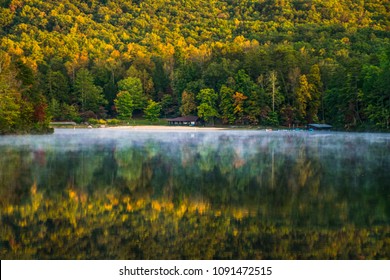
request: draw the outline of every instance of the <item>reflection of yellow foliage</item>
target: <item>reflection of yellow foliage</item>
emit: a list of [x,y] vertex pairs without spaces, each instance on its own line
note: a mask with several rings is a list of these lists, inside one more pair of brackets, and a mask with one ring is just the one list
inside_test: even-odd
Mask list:
[[[77,221],[75,216],[73,215],[69,217],[69,221],[70,223],[73,227],[77,227]],[[67,234],[70,235],[70,233]]]
[[122,222],[126,222],[124,221],[128,220],[128,215],[126,214],[124,215],[122,215],[121,220]]
[[[241,258],[271,257],[288,259],[297,257],[318,258],[347,258],[346,252],[353,252],[353,258],[378,258],[384,256],[382,249],[386,247],[388,227],[357,229],[353,227],[345,227],[342,231],[325,229],[320,231],[282,226],[262,221],[255,215],[259,212],[249,208],[230,207],[215,209],[208,203],[191,198],[175,205],[167,198],[153,200],[146,198],[131,201],[129,197],[121,198],[112,196],[108,203],[106,194],[96,195],[85,204],[74,203],[74,198],[60,196],[55,199],[42,197],[42,193],[37,192],[33,198],[21,205],[2,206],[1,212],[12,224],[5,223],[0,229],[0,238],[9,244],[9,249],[0,250],[0,256],[7,258],[51,258],[43,249],[50,248],[58,249],[57,255],[66,258],[104,257],[100,254],[112,253],[115,258],[125,258],[134,246],[138,246],[146,258],[161,257],[171,258],[180,256],[166,249],[177,246],[178,251],[187,253],[186,258],[205,258],[222,257],[214,254],[214,247],[230,250],[236,246]],[[272,251],[266,252],[256,248],[261,240],[274,244]],[[338,210],[347,213],[348,203],[334,203]],[[303,246],[308,251],[291,252],[289,248],[294,245]],[[96,229],[97,246],[91,246],[91,232]],[[54,228],[41,226],[50,220],[54,221]],[[42,200],[37,209],[33,206],[33,200]],[[203,252],[196,248],[205,248],[206,243],[208,248]],[[23,229],[15,232],[14,225]],[[83,248],[92,248],[91,256],[89,251]],[[131,254],[132,259],[140,256]],[[247,248],[252,249],[249,254]],[[77,195],[80,200],[82,195]],[[377,240],[378,235],[382,240]]]
[[117,206],[119,204],[119,200],[112,194],[107,194],[106,197],[108,198],[110,202],[113,206]]
[[187,206],[185,204],[181,204],[177,209],[176,211],[176,215],[180,217],[184,215],[184,214],[187,210]]
[[38,212],[38,216],[39,220],[43,221],[47,219],[47,216],[45,212]]
[[248,211],[244,209],[237,208],[232,210],[232,214],[235,219],[240,220],[243,218],[248,216]]
[[106,204],[108,203],[104,204],[104,205],[105,210],[109,210],[108,211],[112,210],[113,205],[111,204]]
[[126,206],[126,210],[128,211],[132,211],[133,209],[132,205],[128,203]]
[[158,201],[154,200],[153,202],[152,200],[152,207],[154,210],[161,211],[161,207],[162,208],[160,203]]
[[35,180],[31,188],[31,194],[34,195],[36,194],[37,190],[37,185]]
[[174,206],[175,205],[171,202],[165,202],[164,206],[166,210],[171,211],[173,210]]
[[35,212],[38,210],[41,203],[42,198],[42,194],[33,197],[31,203],[32,211]]
[[27,225],[27,221],[28,220],[24,219],[20,221],[19,224],[20,227],[25,227]]
[[191,204],[188,209],[191,212],[197,212],[201,214],[204,214],[209,207],[207,206],[209,205],[203,202],[194,202],[196,203]]
[[7,206],[4,210],[4,214],[6,214],[11,215],[14,211],[14,207],[11,205]]
[[21,217],[24,218],[28,215],[27,214],[26,207],[22,207],[24,206],[20,207],[19,208],[19,212]]
[[117,199],[115,199],[110,202],[115,206],[117,206],[119,204],[119,200]]
[[86,232],[86,230],[84,228],[80,227],[78,227],[75,231],[75,232],[77,236],[81,236],[85,234]]
[[145,206],[145,199],[140,199],[136,201],[136,207],[140,208],[141,207]]
[[31,188],[31,210],[32,212],[36,212],[39,208],[43,199],[43,194],[38,192],[37,194],[37,185],[35,181]]
[[78,200],[77,193],[73,190],[69,189],[68,192],[69,198],[76,201]]
[[154,212],[150,213],[149,217],[149,221],[150,221],[152,222],[157,220],[159,216],[159,213],[157,212]]

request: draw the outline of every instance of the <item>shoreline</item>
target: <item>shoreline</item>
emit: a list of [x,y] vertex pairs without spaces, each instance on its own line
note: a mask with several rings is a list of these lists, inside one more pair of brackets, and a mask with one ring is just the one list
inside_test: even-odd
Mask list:
[[[86,126],[77,126],[51,126],[51,128],[56,129],[93,129],[116,130],[139,131],[163,131],[170,132],[184,131],[182,132],[188,131],[192,132],[197,131],[221,131],[248,130],[265,131],[269,132],[274,131],[309,131],[303,128],[295,129],[284,127],[247,127],[243,126],[223,127],[210,127],[188,126],[178,126],[156,125],[130,125],[108,126],[94,126],[90,127]],[[357,133],[390,133],[390,131],[363,130],[343,130],[334,129],[325,132],[334,132]]]
[[138,126],[117,126],[100,128],[100,129],[117,130],[124,130],[145,131],[213,131],[226,130],[230,130],[229,128],[213,127],[202,127],[180,126],[169,126],[149,125],[142,125]]

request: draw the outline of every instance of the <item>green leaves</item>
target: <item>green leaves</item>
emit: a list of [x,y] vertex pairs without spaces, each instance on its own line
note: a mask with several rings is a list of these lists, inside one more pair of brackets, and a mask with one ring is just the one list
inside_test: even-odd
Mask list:
[[[39,0],[31,0],[25,5],[5,2],[0,9],[0,48],[21,63],[17,79],[23,82],[22,95],[37,102],[42,93],[49,102],[53,97],[60,103],[60,107],[73,106],[81,116],[87,112],[104,117],[115,117],[114,99],[124,90],[132,96],[133,110],[142,111],[147,105],[147,99],[162,103],[164,116],[195,114],[194,102],[189,102],[184,92],[191,92],[196,96],[203,89],[212,88],[217,94],[225,86],[248,97],[243,104],[243,112],[240,122],[255,124],[262,123],[271,110],[281,117],[282,108],[291,108],[301,116],[294,114],[292,122],[331,121],[344,125],[364,125],[368,123],[381,128],[387,127],[386,113],[389,109],[389,96],[388,58],[389,18],[386,8],[387,1],[286,1],[217,1],[189,0],[184,4],[179,1],[120,1],[95,1],[92,5],[64,0],[49,3]],[[215,105],[201,105],[201,114],[216,116],[220,112],[222,123],[233,123],[237,120],[228,115],[227,100],[220,93]],[[310,89],[311,99],[307,101],[297,99],[298,78],[305,74]],[[373,66],[381,69],[373,88],[363,68]],[[332,98],[336,103],[326,104],[325,92],[336,93]],[[375,117],[371,110],[384,112],[382,117]],[[276,82],[269,82],[270,73],[276,73]],[[363,93],[363,98],[356,98],[359,92]]]
[[18,131],[18,127],[26,128],[27,125],[22,124],[23,114],[28,110],[24,110],[29,107],[31,108],[32,104],[27,101],[22,99],[21,88],[21,82],[15,77],[19,74],[7,53],[0,52],[0,134],[14,132]]
[[[362,71],[363,81],[363,85],[362,90],[360,93],[360,98],[364,103],[369,105],[365,109],[368,119],[377,127],[385,129],[388,129],[390,124],[390,94],[388,90],[390,90],[390,86],[384,82],[390,82],[389,74],[390,68],[390,64],[387,58],[387,63],[382,63],[381,67],[370,65],[364,65]],[[386,57],[386,54],[382,54]]]
[[128,77],[118,82],[119,93],[114,101],[116,107],[116,111],[119,113],[119,118],[124,119],[128,119],[132,118],[133,110],[143,110],[145,109],[148,113],[149,120],[154,120],[160,115],[161,106],[155,102],[150,100],[147,106],[146,104],[146,97],[143,92],[143,89],[141,81],[139,78],[132,77]]
[[217,110],[217,102],[218,96],[213,89],[203,89],[197,94],[197,99],[200,100],[200,105],[197,107],[198,111],[198,116],[202,118],[207,122],[212,121],[210,120],[214,121],[214,118],[219,116],[219,114]]
[[75,91],[78,95],[78,100],[81,105],[81,109],[83,112],[87,111],[91,111],[95,113],[99,111],[100,106],[105,105],[107,102],[102,94],[102,88],[94,84],[94,79],[91,73],[86,69],[82,69],[77,72],[75,83]]
[[118,116],[120,119],[127,120],[131,119],[135,107],[133,102],[133,98],[128,91],[120,91],[117,96],[117,97],[114,101],[116,108],[117,113],[118,111]]
[[298,86],[296,92],[296,102],[297,102],[296,106],[301,119],[305,118],[307,113],[306,110],[308,102],[311,100],[310,86],[307,80],[307,79],[306,75],[302,75],[299,77],[299,81]]
[[144,111],[145,115],[145,118],[151,122],[153,122],[157,121],[159,116],[160,116],[161,106],[160,104],[152,100],[150,100],[149,99],[148,104]]
[[141,81],[139,78],[129,77],[118,82],[118,87],[121,93],[122,92],[127,92],[131,98],[133,104],[133,108],[141,110],[145,107],[146,103],[146,98],[143,93],[143,89]]
[[13,93],[8,91],[6,92],[1,92],[2,90],[0,89],[0,134],[3,132],[7,132],[11,131],[20,120],[20,103],[21,101],[19,93]]
[[224,84],[221,88],[220,93],[220,97],[221,101],[219,106],[220,108],[222,122],[225,124],[234,124],[236,117],[234,113],[234,109],[233,105],[234,101],[233,98],[234,90],[230,88],[225,85]]

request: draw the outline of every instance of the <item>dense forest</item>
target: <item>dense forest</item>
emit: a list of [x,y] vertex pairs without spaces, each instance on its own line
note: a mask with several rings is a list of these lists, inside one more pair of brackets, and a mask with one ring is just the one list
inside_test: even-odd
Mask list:
[[38,0],[0,0],[0,133],[18,130],[43,130],[50,120],[72,120],[78,122],[94,119],[120,118],[127,119],[140,115],[167,117],[186,115],[197,115],[209,123],[264,125],[302,125],[312,122],[326,122],[343,129],[390,129],[390,0],[366,0],[349,1],[321,0],[179,0],[175,1],[149,0],[104,0],[100,1]]

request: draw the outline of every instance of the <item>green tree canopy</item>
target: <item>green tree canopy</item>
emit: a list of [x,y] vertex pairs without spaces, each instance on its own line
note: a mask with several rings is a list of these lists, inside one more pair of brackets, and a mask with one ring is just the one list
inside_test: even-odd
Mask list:
[[134,108],[133,98],[128,91],[120,91],[117,95],[116,99],[114,101],[116,108],[116,110],[120,119],[127,120],[131,119],[133,114]]
[[149,100],[148,103],[147,107],[144,110],[145,118],[151,122],[153,122],[157,121],[161,111],[161,105],[158,103],[152,100]]
[[131,97],[134,110],[135,109],[142,110],[145,108],[146,104],[146,98],[143,93],[143,89],[141,80],[138,78],[132,77],[128,77],[118,82],[118,87],[121,93],[122,92],[127,92]]
[[236,116],[234,112],[234,108],[233,106],[234,102],[233,98],[234,92],[234,90],[225,85],[221,86],[220,95],[221,100],[220,105],[221,118],[223,123],[228,124],[226,123],[232,124],[236,121]]
[[81,69],[76,73],[75,86],[75,91],[78,95],[78,99],[80,103],[82,112],[89,111],[96,113],[99,111],[100,107],[106,104],[108,102],[104,98],[102,92],[102,88],[94,84],[94,79],[91,73],[86,69]]
[[198,116],[202,118],[207,122],[212,121],[214,121],[214,118],[219,116],[218,110],[217,107],[217,102],[218,96],[213,89],[203,89],[198,93],[197,97],[201,104],[197,107],[198,111]]
[[[180,115],[180,108],[186,101],[185,91],[196,94],[203,89],[213,89],[218,95],[225,86],[248,97],[243,103],[243,123],[264,124],[272,112],[272,118],[289,119],[288,123],[329,122],[337,127],[388,129],[389,91],[388,65],[390,40],[388,1],[369,0],[361,1],[328,1],[324,0],[306,1],[289,0],[277,1],[211,1],[197,0],[179,1],[101,1],[77,2],[66,0],[50,1],[30,0],[26,1],[4,1],[0,8],[0,49],[12,57],[17,81],[22,83],[20,93],[25,104],[21,107],[20,125],[31,127],[44,107],[46,100],[50,103],[54,98],[60,105],[56,118],[65,113],[65,108],[77,108],[77,114],[84,115],[93,111],[92,115],[113,117],[116,113],[114,101],[120,91],[128,91],[133,98],[134,110],[140,113],[147,105],[148,98],[161,103],[163,115],[172,117]],[[306,76],[311,98],[305,101],[305,117],[302,117],[302,101],[296,100],[301,75]],[[220,95],[216,103],[224,123],[237,121],[227,118],[227,99]],[[277,73],[275,87],[269,78],[271,73]],[[195,98],[198,107],[201,103]]]
[[299,115],[302,120],[306,117],[307,113],[307,105],[308,103],[311,99],[311,91],[310,86],[307,80],[306,75],[301,75],[299,79],[299,82],[298,87],[296,91],[296,103],[297,101],[296,107],[297,105]]

